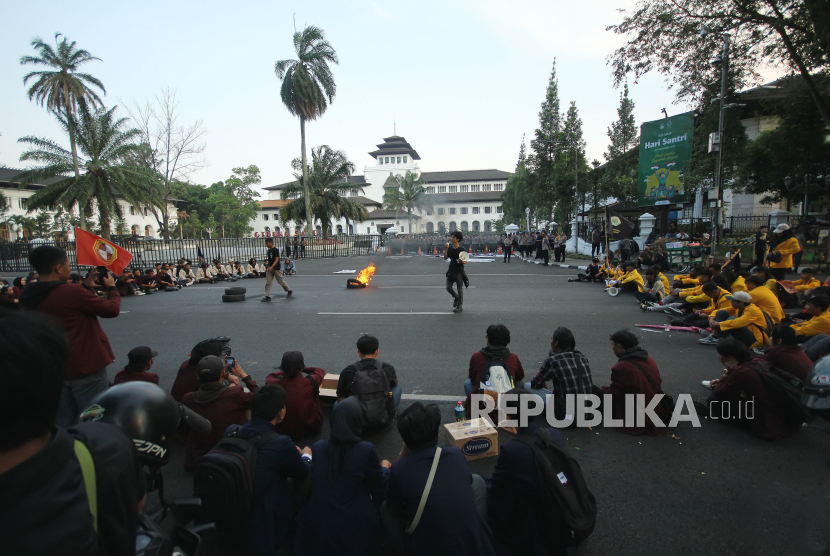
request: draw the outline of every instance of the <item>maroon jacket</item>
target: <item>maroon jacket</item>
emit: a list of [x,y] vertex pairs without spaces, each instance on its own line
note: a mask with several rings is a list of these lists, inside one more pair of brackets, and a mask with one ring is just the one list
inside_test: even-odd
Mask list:
[[522,387],[521,382],[525,375],[524,370],[519,358],[514,354],[510,353],[508,348],[500,346],[488,346],[479,351],[474,353],[469,361],[468,375],[473,387],[472,394],[466,398],[464,405],[467,416],[467,418],[471,418],[471,395],[481,393],[480,384],[481,375],[491,360],[504,360],[506,369],[513,379],[515,386]]
[[806,354],[800,346],[796,345],[783,345],[783,344],[765,348],[763,355],[756,358],[767,361],[774,366],[791,374],[799,378],[802,382],[806,382],[808,376],[813,366],[813,362]]
[[266,384],[277,384],[283,387],[287,393],[287,411],[284,419],[278,426],[281,432],[289,436],[295,441],[315,434],[320,431],[323,421],[319,397],[319,389],[326,372],[320,368],[306,367],[301,373],[290,378],[285,376],[282,371],[269,374],[266,378]]
[[[801,429],[801,422],[783,420],[778,410],[776,399],[768,393],[764,384],[757,370],[760,365],[769,365],[768,362],[756,359],[728,370],[723,378],[719,379],[713,390],[713,396],[716,400],[734,402],[754,400],[754,415],[752,419],[744,419],[743,421],[751,433],[766,440],[777,440],[782,439]],[[731,414],[735,415],[738,411],[738,403],[732,403],[730,409]],[[716,414],[720,409],[712,410]]]
[[245,411],[250,410],[252,395],[260,389],[257,384],[251,377],[246,377],[245,384],[251,392],[244,392],[242,385],[230,386],[224,386],[219,382],[204,384],[197,391],[186,394],[183,398],[181,403],[211,422],[212,429],[209,435],[202,435],[192,430],[189,431],[185,457],[185,468],[191,470],[195,467],[198,458],[210,451],[216,443],[220,440],[231,425],[245,425],[249,419]]
[[142,381],[152,383],[158,385],[159,383],[159,378],[157,374],[147,371],[129,371],[126,369],[122,369],[117,373],[113,382],[113,385],[115,385],[133,381]]
[[107,338],[97,318],[116,318],[120,312],[120,296],[116,288],[110,288],[107,294],[107,299],[102,299],[92,291],[79,284],[68,284],[57,281],[31,283],[22,292],[20,302],[23,306],[55,317],[63,324],[70,346],[65,379],[76,379],[88,376],[105,368],[116,359]]
[[[662,390],[662,382],[656,362],[644,350],[638,346],[627,351],[611,369],[611,385],[603,388],[603,393],[612,395],[612,418],[617,419],[625,419],[625,394],[644,394],[646,407],[658,391],[632,361],[636,361],[639,366],[649,375]],[[665,427],[656,427],[647,416],[645,422],[645,427],[618,428],[619,432],[635,435],[646,434],[652,436],[665,435]],[[662,404],[658,404],[653,412],[667,425],[672,415],[666,415]]]
[[190,358],[182,363],[179,369],[173,385],[171,389],[171,395],[177,401],[181,402],[186,394],[197,391],[200,387],[201,383],[198,377],[196,365],[190,365]]

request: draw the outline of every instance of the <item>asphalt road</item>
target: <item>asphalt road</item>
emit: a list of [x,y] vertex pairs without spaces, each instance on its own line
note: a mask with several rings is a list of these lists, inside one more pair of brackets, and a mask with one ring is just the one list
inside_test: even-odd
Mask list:
[[[607,335],[623,327],[638,331],[642,344],[660,366],[664,390],[671,394],[688,393],[701,400],[708,394],[698,383],[723,373],[713,347],[698,344],[696,334],[677,332],[644,332],[633,324],[665,324],[664,315],[641,313],[631,296],[609,297],[599,285],[566,282],[577,271],[522,263],[478,262],[467,265],[472,286],[465,292],[464,313],[452,314],[451,298],[444,290],[445,261],[431,257],[381,257],[302,261],[299,275],[286,278],[296,294],[285,300],[276,284],[272,303],[260,303],[264,279],[236,282],[249,290],[245,303],[222,303],[224,284],[194,286],[178,292],[123,299],[121,316],[103,322],[117,357],[111,376],[125,363],[128,350],[146,344],[159,352],[154,370],[169,389],[178,367],[198,341],[217,335],[231,336],[234,355],[246,371],[261,383],[287,350],[302,350],[307,364],[335,373],[356,359],[355,340],[364,332],[380,338],[380,358],[396,366],[407,402],[425,396],[454,396],[437,402],[449,423],[456,400],[461,400],[470,355],[485,345],[486,326],[501,322],[511,330],[510,350],[521,358],[527,375],[535,374],[548,351],[552,331],[560,325],[572,328],[579,348],[589,357],[595,384],[609,384],[611,366],[616,362]],[[605,428],[567,430],[569,451],[577,458],[599,505],[595,533],[580,547],[580,554],[830,554],[827,519],[830,442],[830,423],[818,422],[787,440],[775,444],[756,439],[729,423],[706,420],[699,429],[684,422],[665,438],[631,437]],[[190,496],[192,483],[182,470],[183,451],[178,447],[165,473],[169,496]],[[365,267],[371,259],[377,266],[376,276],[367,290],[346,290],[346,276],[335,271]],[[380,457],[394,461],[402,443],[394,430],[372,438]],[[470,462],[474,472],[489,476],[496,458]]]

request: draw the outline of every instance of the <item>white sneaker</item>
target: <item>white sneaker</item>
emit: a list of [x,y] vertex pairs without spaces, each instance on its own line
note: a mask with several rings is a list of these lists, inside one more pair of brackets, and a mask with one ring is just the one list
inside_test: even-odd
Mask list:
[[704,387],[712,389],[710,388],[712,388],[710,380],[703,380],[702,382],[701,380],[701,385]]
[[140,291],[136,291],[135,290],[134,295],[141,296],[145,295],[145,293]]

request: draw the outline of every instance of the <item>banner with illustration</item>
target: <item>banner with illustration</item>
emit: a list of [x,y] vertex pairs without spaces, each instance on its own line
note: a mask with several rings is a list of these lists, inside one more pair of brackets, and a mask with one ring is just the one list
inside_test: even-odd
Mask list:
[[694,112],[688,112],[667,118],[642,124],[641,129],[639,160],[638,202],[639,206],[656,206],[688,202],[688,195],[683,182],[684,172],[691,161],[693,144]]

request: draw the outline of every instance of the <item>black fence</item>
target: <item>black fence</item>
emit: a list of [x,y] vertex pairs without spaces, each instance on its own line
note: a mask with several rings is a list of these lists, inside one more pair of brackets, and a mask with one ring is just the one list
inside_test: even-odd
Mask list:
[[[111,241],[134,255],[129,268],[144,269],[158,263],[174,263],[185,258],[195,264],[201,261],[209,263],[216,259],[226,264],[229,260],[246,262],[252,258],[263,261],[266,253],[265,238],[246,238],[226,239],[199,240],[195,239],[142,241],[128,239]],[[386,248],[389,241],[382,235],[341,235],[330,237],[306,237],[304,247],[299,241],[295,244],[293,238],[272,238],[279,249],[282,257],[315,259],[376,254],[380,248]],[[0,271],[13,272],[27,272],[32,269],[27,258],[31,250],[42,245],[54,245],[67,251],[73,268],[77,268],[75,241],[36,241],[30,242],[0,242]]]

